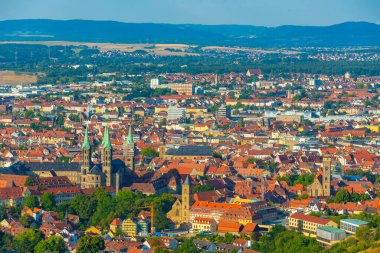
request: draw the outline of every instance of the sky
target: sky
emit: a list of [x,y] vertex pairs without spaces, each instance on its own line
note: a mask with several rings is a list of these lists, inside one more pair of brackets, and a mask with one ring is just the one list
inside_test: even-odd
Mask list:
[[63,19],[112,20],[125,22],[152,23],[197,24],[238,24],[268,26],[291,25],[328,25],[351,21],[365,21],[380,24],[380,0],[0,0],[0,20],[17,19]]

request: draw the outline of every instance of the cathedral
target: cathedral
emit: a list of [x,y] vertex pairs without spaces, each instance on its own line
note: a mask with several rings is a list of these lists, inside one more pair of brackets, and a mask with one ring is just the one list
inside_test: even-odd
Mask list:
[[171,210],[167,213],[167,217],[174,223],[176,228],[189,228],[191,223],[190,218],[190,208],[193,203],[191,191],[191,183],[189,177],[187,177],[182,185],[182,189],[181,202],[178,198],[173,205]]
[[318,171],[318,172],[314,178],[314,182],[310,185],[308,189],[309,195],[311,197],[327,197],[331,196],[331,162],[332,160],[330,155],[327,151],[325,155],[323,158],[323,165],[322,170]]
[[101,159],[100,164],[92,164],[92,148],[89,140],[87,128],[86,130],[84,140],[82,146],[82,159],[80,171],[80,184],[81,188],[95,188],[103,186],[112,186],[117,191],[123,186],[123,179],[125,172],[125,167],[133,170],[134,164],[135,145],[134,145],[131,127],[130,126],[128,136],[124,150],[124,167],[116,166],[112,158],[112,145],[111,145],[108,127],[106,125],[104,132],[103,139],[99,148],[100,155]]
[[91,146],[88,134],[88,130],[86,128],[84,139],[81,146],[82,158],[81,162],[71,162],[67,163],[57,162],[44,162],[16,163],[9,168],[13,174],[17,174],[21,172],[31,176],[47,177],[62,176],[67,176],[72,183],[81,187],[82,188],[94,188],[108,186],[112,186],[117,192],[126,184],[125,180],[129,171],[127,170],[134,171],[134,166],[135,144],[133,139],[131,126],[130,125],[128,136],[123,145],[123,159],[113,159],[113,150],[110,139],[108,127],[105,127],[102,141],[98,148],[98,153],[100,153],[100,163],[96,164],[92,163],[92,157],[93,147]]

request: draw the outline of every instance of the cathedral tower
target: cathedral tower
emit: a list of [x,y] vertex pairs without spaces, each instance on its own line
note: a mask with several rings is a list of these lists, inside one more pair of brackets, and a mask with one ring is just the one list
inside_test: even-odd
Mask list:
[[88,135],[88,128],[86,128],[85,133],[84,139],[81,149],[82,147],[82,161],[81,170],[82,174],[86,175],[88,171],[89,172],[91,165],[91,158],[92,154],[91,151],[91,147]]
[[105,175],[106,181],[106,186],[110,186],[112,185],[111,178],[111,172],[112,166],[111,168],[112,156],[112,148],[110,140],[109,131],[107,126],[106,125],[104,132],[103,139],[101,145],[101,158],[102,170]]
[[129,131],[128,135],[124,148],[124,160],[125,166],[131,170],[134,170],[134,162],[135,148],[135,144],[133,138],[131,124],[129,127]]

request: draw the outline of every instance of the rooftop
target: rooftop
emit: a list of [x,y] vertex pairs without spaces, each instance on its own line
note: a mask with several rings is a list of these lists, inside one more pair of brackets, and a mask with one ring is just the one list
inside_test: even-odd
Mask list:
[[348,223],[349,223],[360,226],[363,225],[367,225],[368,223],[368,222],[357,219],[341,219],[341,223],[342,221]]
[[333,233],[344,233],[346,232],[338,228],[330,226],[321,226],[316,229],[318,229]]

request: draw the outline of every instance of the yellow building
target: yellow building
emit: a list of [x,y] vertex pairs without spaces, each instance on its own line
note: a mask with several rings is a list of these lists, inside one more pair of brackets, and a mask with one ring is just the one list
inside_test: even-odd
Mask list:
[[229,203],[234,204],[239,204],[248,203],[252,203],[253,201],[252,199],[248,199],[240,198],[238,195],[237,197],[232,199],[232,202]]
[[304,235],[312,237],[316,237],[316,232],[318,227],[323,226],[325,226],[338,227],[336,223],[328,219],[327,219],[311,216],[296,212],[289,217],[289,228],[303,233]]
[[90,227],[85,230],[86,235],[87,234],[95,234],[100,235],[102,234],[101,230],[93,226]]
[[314,178],[314,182],[308,187],[309,195],[310,196],[314,197],[318,196],[329,197],[331,194],[331,182],[330,184],[331,178],[331,157],[328,152],[327,152],[323,158],[323,169],[318,172],[315,176]]
[[182,185],[182,197],[181,201],[177,199],[177,201],[173,204],[172,208],[167,214],[168,219],[169,219],[175,224],[176,228],[178,228],[182,226],[184,228],[189,228],[191,223],[190,216],[190,208],[193,202],[191,191],[191,185],[189,177],[187,177],[185,181]]
[[378,133],[379,131],[379,125],[366,125],[368,126],[363,126],[368,129],[372,132],[374,132]]
[[201,232],[199,231],[208,232],[216,232],[217,230],[217,225],[216,221],[212,218],[209,218],[197,217],[192,221],[192,228],[193,232]]
[[209,126],[205,124],[198,124],[193,126],[193,131],[200,132],[204,132],[208,130],[209,130]]
[[194,117],[195,118],[199,117],[203,117],[206,112],[207,114],[207,109],[205,108],[190,107],[186,107],[186,117],[189,118],[190,118],[190,116]]
[[131,218],[127,218],[122,222],[121,229],[123,233],[129,236],[136,236],[137,234],[137,223],[133,220]]

